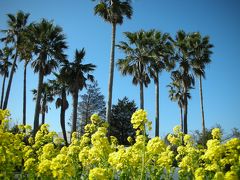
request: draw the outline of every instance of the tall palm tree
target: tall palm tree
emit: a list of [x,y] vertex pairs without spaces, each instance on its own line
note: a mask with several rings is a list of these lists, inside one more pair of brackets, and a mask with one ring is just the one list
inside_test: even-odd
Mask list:
[[5,87],[5,82],[7,77],[8,79],[9,73],[9,69],[11,65],[12,67],[12,63],[9,60],[9,56],[13,55],[12,54],[12,49],[8,47],[4,47],[6,48],[2,48],[4,49],[0,51],[1,56],[0,61],[1,59],[0,66],[0,73],[3,77],[2,87],[1,100],[0,107],[2,110],[3,106],[4,95]]
[[112,92],[113,86],[114,68],[114,64],[115,46],[116,26],[118,24],[122,24],[125,16],[129,19],[131,18],[133,11],[132,12],[131,1],[129,0],[123,0],[125,1],[119,0],[100,0],[98,4],[95,6],[94,10],[95,14],[99,15],[105,21],[111,24],[112,26],[112,42],[111,46],[110,65],[109,79],[108,88],[108,97],[106,115],[107,122],[111,121],[110,120],[111,109],[112,103]]
[[58,108],[60,107],[60,122],[62,130],[64,140],[66,145],[68,145],[67,134],[66,135],[65,120],[65,112],[69,105],[67,99],[67,93],[69,89],[68,90],[67,78],[68,78],[65,72],[61,69],[59,73],[59,74],[54,73],[54,74],[56,78],[57,79],[51,80],[49,82],[53,89],[54,96],[58,96],[55,103],[57,109]]
[[174,68],[174,62],[172,59],[173,52],[173,48],[172,44],[170,40],[170,36],[166,33],[161,33],[160,31],[152,30],[148,32],[147,33],[147,37],[149,38],[148,45],[149,50],[150,54],[149,53],[150,59],[151,57],[150,62],[148,66],[148,70],[150,75],[153,79],[155,84],[155,90],[156,98],[155,105],[156,103],[155,109],[156,107],[155,114],[156,112],[155,119],[155,136],[159,136],[159,75],[162,71],[166,70],[169,71]]
[[193,33],[191,37],[191,44],[193,51],[192,49],[193,60],[198,68],[194,68],[194,73],[197,78],[199,78],[199,85],[200,97],[200,101],[202,120],[202,129],[203,137],[205,137],[205,121],[204,112],[203,101],[202,82],[202,78],[206,79],[205,78],[205,68],[210,62],[211,64],[211,57],[210,57],[212,53],[211,48],[213,48],[213,46],[209,41],[209,37],[207,36],[202,37],[200,33],[196,32],[198,33]]
[[33,45],[34,55],[35,53],[36,59],[31,63],[33,69],[34,67],[34,72],[39,74],[36,102],[34,120],[34,132],[35,134],[39,125],[40,102],[41,101],[42,85],[44,80],[44,76],[50,74],[53,70],[57,68],[59,64],[59,62],[63,61],[66,57],[64,53],[64,51],[67,47],[65,40],[65,36],[64,36],[62,28],[53,24],[53,22],[44,19],[40,22],[35,24],[31,24],[29,28],[29,38]]
[[33,50],[32,41],[31,43],[28,37],[28,33],[26,29],[23,33],[23,35],[20,41],[19,52],[19,57],[21,61],[24,61],[24,66],[23,83],[23,117],[22,122],[23,120],[23,125],[26,125],[26,98],[27,98],[26,94],[27,76],[27,67],[32,58],[32,54]]
[[177,78],[180,82],[180,83],[183,88],[183,106],[184,116],[183,129],[184,135],[188,133],[187,119],[188,113],[188,93],[191,88],[195,85],[195,81],[193,69],[197,69],[198,68],[192,58],[192,54],[191,53],[192,49],[190,43],[191,38],[191,34],[188,34],[183,31],[178,31],[176,37],[175,43],[176,51],[177,52],[176,57],[179,63],[179,65],[178,70],[172,72],[172,76],[178,76],[178,78]]
[[15,53],[13,61],[7,88],[3,106],[3,109],[6,109],[8,104],[9,95],[10,95],[11,86],[13,78],[14,72],[15,72],[16,64],[19,53],[20,40],[23,32],[25,29],[27,24],[27,20],[30,14],[26,13],[25,13],[22,11],[18,11],[16,15],[15,16],[12,14],[7,14],[8,18],[8,30],[3,30],[2,32],[6,33],[6,37],[1,39],[3,41],[7,44],[11,43],[13,44],[15,49]]
[[145,36],[145,32],[143,31],[133,33],[127,32],[124,33],[128,41],[129,42],[120,42],[120,44],[116,46],[126,54],[125,58],[123,59],[119,59],[117,63],[119,69],[123,75],[127,75],[128,74],[132,76],[133,76],[132,82],[135,86],[139,84],[140,90],[140,108],[144,110],[144,90],[143,86],[147,87],[150,82],[150,78],[148,74],[147,64],[149,61],[149,53],[148,48],[146,51],[146,45],[148,41],[148,40]]
[[[42,95],[40,105],[40,111],[42,115],[42,119],[41,124],[45,124],[45,116],[47,112],[48,114],[48,108],[49,110],[48,103],[50,103],[54,100],[53,95],[54,97],[53,87],[48,84],[50,83],[43,83],[42,86],[41,97]],[[37,98],[37,94],[38,94],[36,89],[33,89],[32,91],[34,98],[33,96],[33,100],[36,100]]]
[[85,52],[84,47],[83,49],[75,51],[75,58],[73,62],[67,62],[63,65],[63,69],[62,70],[66,75],[68,78],[67,82],[69,86],[70,92],[72,94],[73,100],[73,109],[72,128],[71,133],[76,132],[77,122],[77,112],[78,98],[79,90],[81,90],[86,87],[87,83],[86,85],[87,80],[89,80],[93,82],[94,78],[95,77],[89,73],[93,71],[94,71],[96,67],[96,66],[90,63],[88,64],[83,64],[83,60],[85,55]]

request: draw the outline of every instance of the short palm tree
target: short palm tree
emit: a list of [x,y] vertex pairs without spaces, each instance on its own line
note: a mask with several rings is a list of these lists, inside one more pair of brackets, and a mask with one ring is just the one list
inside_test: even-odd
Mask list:
[[31,64],[33,69],[34,69],[34,72],[39,74],[36,102],[34,120],[34,132],[35,134],[39,126],[40,100],[41,102],[42,85],[44,80],[44,76],[50,74],[53,70],[57,68],[60,62],[64,60],[66,57],[64,53],[64,51],[67,47],[64,34],[62,28],[53,24],[53,22],[44,19],[40,22],[35,24],[31,24],[29,28],[29,38],[33,45],[33,51],[36,57]]
[[76,132],[77,128],[77,115],[78,97],[79,91],[86,87],[87,80],[89,80],[93,82],[94,78],[95,77],[89,73],[93,71],[94,71],[96,67],[96,66],[90,63],[88,64],[83,64],[83,60],[85,55],[85,52],[84,47],[83,49],[75,51],[75,58],[73,62],[68,62],[66,61],[64,65],[62,70],[67,77],[68,78],[67,83],[68,85],[73,98],[73,110],[72,117],[73,115],[72,122],[72,128],[71,133]]
[[5,87],[5,82],[9,75],[9,69],[12,65],[12,64],[9,60],[9,58],[12,54],[12,49],[7,47],[4,47],[6,48],[2,48],[4,49],[0,51],[1,56],[0,59],[0,73],[3,77],[2,87],[1,100],[0,107],[2,110],[3,106],[4,95]]
[[106,114],[107,122],[109,122],[110,118],[111,109],[112,103],[112,92],[113,86],[114,68],[114,64],[115,46],[116,26],[118,24],[122,25],[124,17],[127,17],[129,20],[131,17],[133,12],[130,4],[130,0],[124,0],[126,1],[118,0],[100,0],[98,4],[96,5],[94,10],[95,14],[96,14],[103,18],[103,20],[111,24],[112,26],[112,43],[111,47],[110,66],[109,78],[108,89],[108,94],[107,107]]
[[60,106],[60,122],[62,130],[63,136],[65,143],[66,147],[68,144],[67,135],[66,131],[65,122],[65,112],[67,109],[69,105],[67,99],[67,95],[69,91],[68,84],[67,85],[68,76],[64,73],[66,72],[61,70],[63,69],[60,69],[59,73],[53,73],[55,77],[55,79],[53,80],[49,80],[49,83],[53,90],[53,95],[58,97],[55,102],[56,108],[59,108]]
[[68,145],[67,134],[66,135],[65,120],[65,112],[69,105],[67,99],[68,88],[67,79],[68,78],[65,72],[60,69],[59,74],[54,73],[56,79],[52,80],[49,81],[50,85],[53,89],[53,92],[54,96],[58,96],[55,103],[57,109],[58,108],[60,107],[60,122],[62,130],[63,136],[65,143],[65,145]]
[[148,64],[150,58],[149,57],[149,53],[148,48],[146,51],[146,45],[148,41],[148,40],[145,36],[145,32],[143,31],[133,33],[127,32],[124,33],[128,41],[129,42],[120,42],[120,44],[116,46],[126,54],[125,58],[121,59],[118,60],[117,64],[120,71],[123,75],[127,75],[128,74],[132,76],[133,76],[132,82],[135,86],[139,84],[140,90],[140,108],[144,110],[144,90],[143,86],[147,87],[150,82],[150,78],[148,74],[147,64]]
[[[40,111],[42,115],[42,119],[41,124],[45,124],[45,116],[47,112],[48,114],[48,110],[49,108],[48,103],[51,103],[54,99],[54,95],[52,86],[49,85],[49,83],[43,83],[42,86],[41,97],[42,95],[40,105]],[[38,94],[36,89],[33,89],[32,91],[34,98],[33,96],[33,100],[36,100],[37,98],[37,94]]]
[[2,38],[1,40],[5,42],[6,44],[10,44],[9,43],[14,45],[15,53],[13,61],[12,66],[10,73],[8,84],[4,101],[3,108],[4,109],[6,109],[8,104],[9,95],[10,95],[11,86],[13,78],[14,72],[15,72],[16,64],[19,53],[20,40],[24,30],[26,29],[27,21],[30,14],[26,13],[25,13],[22,11],[18,11],[16,15],[15,16],[12,14],[7,14],[8,18],[8,29],[6,30],[1,31],[5,33],[6,33],[6,37]]
[[[172,82],[167,86],[171,89],[169,89],[169,97],[171,101],[177,102],[180,110],[180,119],[181,131],[183,132],[184,123],[183,122],[183,110],[184,98],[184,94],[183,87],[181,85],[181,80],[179,79],[180,73],[179,75],[177,71],[175,75],[174,72],[171,77]],[[191,99],[191,96],[189,92],[187,92],[187,98],[190,99]]]
[[202,129],[203,137],[205,137],[205,120],[203,102],[202,83],[202,78],[205,78],[205,68],[210,62],[211,64],[211,57],[210,57],[212,53],[211,48],[212,50],[213,46],[209,41],[209,37],[207,36],[202,37],[200,33],[193,33],[192,36],[191,40],[192,52],[193,58],[195,63],[198,68],[194,68],[194,73],[197,78],[199,78],[199,82],[200,100],[201,109],[202,119]]
[[173,52],[173,48],[172,44],[170,40],[170,36],[166,33],[161,33],[160,31],[152,30],[148,32],[147,31],[147,36],[149,39],[148,44],[149,52],[150,50],[149,55],[151,58],[148,67],[148,71],[150,75],[153,79],[155,84],[155,90],[156,98],[155,105],[156,103],[155,109],[156,107],[155,113],[156,111],[155,120],[155,136],[159,136],[159,75],[163,70],[169,71],[174,68],[174,61],[172,60]]

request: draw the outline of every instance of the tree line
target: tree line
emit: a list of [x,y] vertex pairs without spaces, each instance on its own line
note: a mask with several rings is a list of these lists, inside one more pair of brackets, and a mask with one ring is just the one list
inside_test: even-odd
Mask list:
[[[205,78],[205,68],[211,62],[212,46],[208,36],[203,36],[198,32],[192,32],[188,33],[182,30],[177,32],[175,37],[171,37],[169,33],[164,33],[154,29],[148,31],[142,30],[135,32],[125,32],[124,35],[127,41],[121,41],[116,45],[115,41],[117,25],[121,25],[125,18],[131,19],[133,12],[130,0],[99,0],[94,9],[94,13],[112,25],[112,39],[109,72],[108,95],[106,106],[106,120],[110,123],[111,116],[114,70],[116,64],[121,74],[132,76],[132,84],[139,85],[140,91],[140,108],[144,110],[144,88],[153,80],[155,84],[156,103],[155,128],[155,135],[159,137],[159,85],[161,72],[165,71],[169,72],[172,80],[169,85],[169,95],[170,99],[177,102],[180,110],[180,115],[182,130],[186,135],[188,132],[187,120],[188,110],[188,101],[191,97],[190,90],[195,87],[195,80],[199,78],[200,90],[200,97],[202,117],[202,131],[205,135],[205,125],[202,88],[202,79]],[[91,73],[96,69],[96,65],[83,62],[85,55],[85,49],[76,49],[74,59],[70,60],[65,53],[67,46],[66,39],[62,28],[51,21],[44,19],[38,22],[28,23],[29,14],[19,10],[15,15],[11,14],[7,14],[8,29],[1,31],[4,36],[0,38],[3,46],[0,52],[0,70],[3,77],[1,100],[1,108],[6,109],[8,105],[12,82],[14,74],[17,68],[17,60],[24,62],[23,101],[23,114],[22,123],[26,125],[26,98],[27,68],[30,63],[34,73],[38,73],[38,86],[33,92],[36,103],[35,108],[33,132],[35,134],[40,126],[39,117],[42,113],[42,124],[45,120],[45,112],[47,112],[47,103],[55,100],[49,97],[56,97],[56,108],[60,107],[60,122],[66,144],[67,142],[65,123],[65,112],[68,107],[67,97],[70,93],[73,100],[71,132],[75,132],[77,128],[78,100],[79,92],[87,87],[88,82],[94,82],[94,77]],[[115,54],[115,46],[125,53],[124,58],[120,59],[115,63]],[[43,77],[50,74],[54,74],[55,78],[46,82]],[[5,85],[8,77],[8,82],[6,92],[5,91]],[[53,96],[47,96],[52,93]]]

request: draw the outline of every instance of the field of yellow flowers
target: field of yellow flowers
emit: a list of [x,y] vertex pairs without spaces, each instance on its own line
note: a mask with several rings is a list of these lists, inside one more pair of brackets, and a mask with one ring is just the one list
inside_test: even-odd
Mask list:
[[15,178],[22,179],[88,179],[92,180],[115,179],[172,179],[174,172],[178,171],[178,175],[179,179],[215,179],[219,180],[224,179],[240,179],[240,139],[234,138],[221,144],[221,133],[219,129],[213,129],[212,134],[212,139],[207,142],[207,147],[197,146],[190,135],[185,135],[180,131],[180,127],[175,127],[173,133],[168,136],[169,145],[165,144],[158,136],[148,140],[146,133],[151,127],[145,111],[141,110],[136,111],[133,115],[131,121],[136,131],[136,139],[128,139],[132,145],[128,147],[119,145],[115,137],[107,138],[107,124],[96,115],[91,116],[91,123],[85,127],[85,134],[79,139],[76,133],[72,135],[70,146],[63,146],[63,140],[57,136],[56,132],[49,132],[47,124],[42,125],[35,138],[31,137],[31,126],[19,126],[21,131],[16,134],[11,133],[6,130],[6,126],[9,116],[9,112],[0,110],[0,121],[2,121],[0,128],[0,179],[11,179]]

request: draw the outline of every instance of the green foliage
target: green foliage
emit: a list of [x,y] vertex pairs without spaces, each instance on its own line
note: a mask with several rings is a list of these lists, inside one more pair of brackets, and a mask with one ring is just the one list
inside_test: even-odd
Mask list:
[[122,24],[123,22],[124,16],[125,16],[129,19],[131,18],[133,11],[129,0],[123,0],[125,1],[119,0],[102,0],[95,6],[94,10],[95,16],[96,14],[98,15],[104,19],[104,21],[114,24]]
[[137,109],[136,105],[134,101],[128,101],[130,100],[126,97],[125,96],[122,100],[118,99],[118,103],[115,105],[113,105],[112,110],[110,122],[110,128],[109,126],[111,136],[115,136],[118,140],[119,144],[124,145],[130,145],[130,143],[127,139],[130,135],[130,137],[134,138],[135,134],[135,131],[132,126],[131,121],[131,117],[132,115]]
[[94,81],[93,84],[90,84],[86,86],[87,92],[79,97],[82,98],[78,104],[78,118],[77,122],[78,130],[81,134],[84,134],[84,128],[89,122],[90,124],[90,118],[93,114],[97,114],[103,119],[105,119],[105,115],[106,111],[104,97],[101,92],[99,87],[97,81]]

